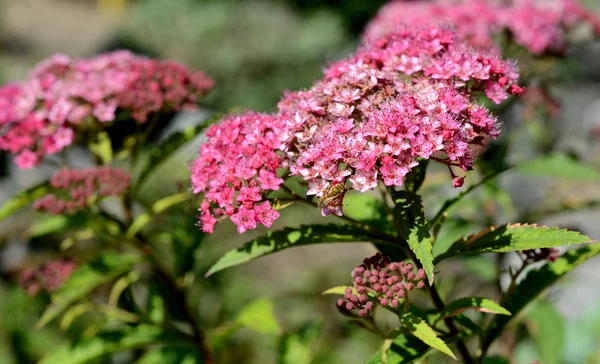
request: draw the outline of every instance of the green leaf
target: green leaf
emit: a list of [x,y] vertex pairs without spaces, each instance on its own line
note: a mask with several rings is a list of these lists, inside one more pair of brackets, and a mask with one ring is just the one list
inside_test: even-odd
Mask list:
[[419,162],[418,166],[414,167],[404,178],[403,184],[406,190],[410,192],[417,193],[424,181],[426,176],[426,170],[429,163],[429,159],[423,159],[419,158]]
[[137,255],[108,252],[89,263],[78,266],[75,271],[71,276],[52,297],[50,304],[36,325],[39,329],[44,326],[53,319],[63,312],[70,304],[83,297],[102,284],[106,283],[113,279],[130,270],[134,263],[141,258]]
[[217,272],[252,260],[260,257],[278,252],[282,250],[298,246],[325,243],[371,242],[384,243],[395,245],[381,237],[379,234],[365,230],[356,226],[348,225],[325,224],[323,225],[316,224],[314,225],[302,225],[297,228],[286,228],[274,232],[270,231],[265,235],[256,239],[246,243],[239,248],[228,252],[213,265],[206,274],[207,277]]
[[281,333],[281,328],[274,314],[273,305],[269,299],[262,298],[254,301],[245,307],[239,314],[236,321],[240,324],[257,332],[268,334],[277,335]]
[[541,361],[545,364],[559,364],[562,362],[565,337],[565,329],[563,319],[561,315],[551,303],[546,301],[541,301],[537,303],[527,311],[527,326],[539,353]]
[[570,250],[565,253],[554,262],[546,264],[538,269],[530,271],[527,275],[516,287],[512,294],[505,297],[502,303],[505,309],[512,313],[512,316],[495,316],[486,330],[484,341],[483,348],[487,348],[502,332],[505,326],[509,323],[512,318],[517,316],[524,307],[535,299],[543,291],[563,276],[579,265],[600,253],[600,244],[589,244],[574,250]]
[[355,220],[380,228],[382,230],[389,232],[393,232],[393,226],[387,209],[383,201],[373,193],[354,193],[352,190],[346,193],[344,200],[344,214]]
[[108,164],[112,161],[113,157],[113,151],[110,138],[107,132],[98,132],[94,141],[89,143],[88,147],[92,153],[98,157],[102,162],[104,164]]
[[135,364],[199,364],[204,363],[197,351],[193,347],[175,346],[166,346],[149,351],[139,360]]
[[367,364],[399,364],[412,363],[416,360],[421,358],[430,350],[430,346],[427,345],[413,335],[399,335],[391,344],[387,349],[386,352],[387,357],[384,357],[383,350],[381,350],[374,354],[367,362]]
[[456,357],[444,341],[438,338],[434,330],[428,325],[426,321],[419,317],[409,312],[403,315],[400,320],[403,327],[426,344],[440,351],[456,360]]
[[446,200],[438,212],[435,216],[430,223],[431,227],[435,230],[438,225],[442,223],[444,216],[450,208],[471,192],[477,188],[483,185],[489,181],[495,178],[502,173],[511,168],[509,167],[494,172],[486,176],[480,181],[470,186],[466,189],[453,198]]
[[182,336],[172,332],[166,332],[160,327],[148,325],[139,325],[135,327],[129,326],[118,330],[101,332],[95,336],[62,346],[47,355],[41,359],[40,364],[80,364],[87,363],[93,360],[101,358],[112,353],[139,348],[154,344],[165,343],[181,344],[186,341]]
[[436,258],[436,263],[444,259],[457,256],[478,254],[494,252],[504,252],[526,250],[540,248],[546,248],[576,244],[588,243],[594,240],[577,232],[557,228],[541,227],[534,225],[510,224],[506,224],[495,227],[490,227],[478,233],[462,239],[454,243],[447,251]]
[[150,222],[153,216],[162,212],[171,207],[183,202],[189,201],[191,198],[190,192],[183,192],[177,194],[171,195],[163,198],[155,202],[152,207],[150,212],[143,213],[135,219],[127,231],[125,235],[129,238],[133,238],[146,224]]
[[318,344],[318,339],[321,333],[321,322],[312,322],[302,327],[299,331],[290,334],[286,334],[281,338],[280,345],[280,359],[279,363],[284,364],[309,364],[311,363]]
[[156,282],[151,282],[149,289],[147,304],[148,316],[152,322],[156,323],[160,323],[164,322],[165,316],[165,304],[164,300],[161,295]]
[[442,320],[445,318],[456,316],[463,313],[466,309],[473,309],[480,312],[506,315],[510,315],[510,312],[505,309],[501,306],[490,299],[477,297],[465,297],[452,302],[445,307],[439,314],[437,320]]
[[217,113],[216,115],[198,125],[190,127],[184,130],[171,135],[159,145],[155,147],[150,151],[148,160],[142,169],[135,185],[134,190],[136,191],[141,188],[146,180],[155,169],[164,162],[180,148],[187,143],[193,140],[201,133],[211,125],[220,120],[223,115],[222,113]]
[[515,168],[519,173],[529,175],[540,177],[546,177],[577,180],[600,180],[600,171],[590,166],[568,157],[567,155],[559,153],[555,153],[550,155],[534,159]]
[[17,193],[17,194],[6,201],[4,203],[0,208],[0,221],[5,219],[31,203],[47,194],[50,190],[49,182],[45,181],[26,190]]
[[430,239],[429,226],[425,217],[423,205],[420,196],[414,193],[406,191],[398,191],[393,194],[395,205],[393,210],[394,218],[400,237],[404,239],[408,242],[410,248],[422,265],[428,278],[428,281],[431,286],[434,277],[433,268],[432,244]]

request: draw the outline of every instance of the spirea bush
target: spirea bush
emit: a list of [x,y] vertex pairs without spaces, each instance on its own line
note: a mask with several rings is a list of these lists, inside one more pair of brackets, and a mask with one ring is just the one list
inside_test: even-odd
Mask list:
[[[505,223],[456,235],[445,235],[445,224],[475,189],[496,186],[495,178],[512,167],[485,173],[479,155],[503,130],[495,110],[526,95],[530,74],[520,77],[519,59],[508,59],[494,36],[506,32],[534,58],[561,50],[568,45],[566,30],[584,23],[598,26],[599,20],[573,0],[543,5],[520,2],[393,2],[386,6],[367,28],[364,42],[347,58],[326,65],[322,76],[309,89],[285,92],[273,113],[246,111],[222,114],[172,135],[155,145],[148,145],[148,130],[131,136],[122,146],[112,144],[106,127],[131,122],[139,125],[159,122],[161,114],[195,107],[214,85],[210,77],[174,62],[149,59],[122,51],[79,60],[59,55],[40,63],[26,80],[0,87],[0,148],[13,156],[17,167],[27,169],[46,165],[56,170],[50,179],[15,195],[0,208],[0,220],[30,206],[37,211],[37,221],[26,233],[31,237],[61,237],[62,241],[52,255],[23,269],[17,279],[28,294],[43,296],[48,304],[36,327],[59,324],[73,339],[42,356],[41,363],[84,363],[104,360],[117,352],[129,352],[139,363],[217,363],[238,330],[249,329],[281,336],[280,362],[308,363],[314,354],[319,327],[283,334],[269,301],[259,299],[242,310],[235,320],[212,327],[199,318],[196,295],[189,294],[195,283],[223,270],[289,248],[312,244],[362,242],[379,251],[353,266],[330,265],[328,269],[347,270],[349,278],[324,292],[342,315],[382,339],[381,349],[364,355],[372,363],[409,363],[429,355],[443,355],[466,363],[502,361],[493,345],[527,306],[569,271],[600,253],[600,245],[579,232],[527,223]],[[521,264],[504,273],[510,282],[497,297],[471,296],[454,299],[439,283],[458,274],[440,262],[469,256],[515,252]],[[170,155],[200,134],[204,134],[197,156],[190,161],[191,186],[171,196],[153,196],[153,202],[140,198],[142,185]],[[218,258],[199,279],[195,259],[208,259],[202,239],[221,230],[230,221],[241,235],[257,229],[250,241]],[[444,184],[455,191],[452,197],[436,202],[432,211],[425,202],[432,171],[442,170]],[[81,167],[70,161],[69,150],[77,146],[88,149],[92,166]],[[318,219],[306,219],[289,205],[302,203],[317,213]],[[598,177],[598,172],[580,163],[570,162],[571,170]],[[375,315],[382,310],[392,319],[383,326]],[[295,223],[281,228],[279,218],[289,214]],[[88,328],[76,334],[69,330],[79,322]],[[528,169],[553,160],[530,161]],[[367,211],[359,218],[346,211]],[[348,197],[368,195],[368,201]]]

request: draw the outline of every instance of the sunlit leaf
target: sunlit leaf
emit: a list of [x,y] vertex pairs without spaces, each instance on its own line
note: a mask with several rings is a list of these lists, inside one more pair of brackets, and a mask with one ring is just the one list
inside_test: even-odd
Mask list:
[[384,359],[383,350],[381,350],[374,354],[367,362],[367,364],[401,364],[412,363],[416,360],[424,356],[432,348],[412,335],[399,335],[386,350],[386,356]]
[[411,192],[405,191],[396,191],[393,196],[395,202],[395,206],[393,210],[394,218],[398,232],[401,238],[407,241],[410,248],[423,266],[430,285],[433,283],[433,264],[432,245],[429,232],[429,226],[424,213],[424,208],[420,196]]
[[272,302],[266,298],[262,298],[252,302],[243,309],[239,314],[236,320],[239,324],[258,332],[268,334],[277,335],[281,332],[281,328],[275,316]]
[[203,362],[197,350],[192,347],[184,346],[166,346],[149,351],[140,359],[135,364],[202,364]]
[[139,255],[127,254],[120,254],[113,252],[108,252],[89,263],[78,266],[75,271],[65,283],[52,296],[50,304],[36,325],[38,328],[44,326],[53,319],[62,313],[70,304],[83,297],[102,284],[106,283],[113,279],[130,270],[134,263],[140,259]]
[[4,203],[0,208],[0,221],[4,220],[9,216],[15,213],[21,209],[47,194],[50,190],[49,182],[47,181],[41,183],[26,190],[23,190],[4,202]]
[[429,326],[425,320],[409,312],[404,314],[403,314],[400,320],[402,327],[408,331],[426,344],[440,351],[456,360],[456,357],[444,341],[438,338],[434,330]]
[[349,225],[337,225],[333,224],[321,225],[316,224],[314,225],[303,225],[297,228],[285,228],[282,230],[270,232],[263,236],[244,244],[242,247],[228,252],[213,265],[205,275],[208,276],[224,269],[248,262],[254,259],[267,255],[275,253],[288,248],[299,246],[323,243],[373,242],[390,244],[395,245],[376,233],[368,231],[358,227]]
[[457,256],[478,254],[494,252],[503,252],[516,251],[540,248],[547,248],[592,242],[592,239],[578,232],[556,228],[542,227],[534,225],[510,224],[507,224],[488,228],[478,233],[464,238],[454,243],[447,251],[436,258],[436,263],[444,259]]
[[548,263],[538,269],[530,271],[526,276],[516,287],[512,294],[503,299],[501,303],[505,309],[511,312],[512,316],[499,315],[495,316],[486,330],[485,338],[483,342],[483,347],[487,348],[501,333],[510,320],[518,315],[520,311],[537,297],[547,288],[576,267],[584,262],[600,253],[600,244],[589,244],[574,250],[570,250],[565,253],[554,262]]
[[468,309],[473,309],[480,312],[507,315],[511,313],[498,304],[490,299],[477,297],[465,297],[452,302],[445,307],[439,314],[437,320],[441,320],[445,318],[459,315]]
[[108,164],[112,161],[113,157],[113,151],[110,138],[107,132],[98,132],[96,135],[95,140],[89,143],[88,147],[92,153],[98,157],[102,162],[104,164]]

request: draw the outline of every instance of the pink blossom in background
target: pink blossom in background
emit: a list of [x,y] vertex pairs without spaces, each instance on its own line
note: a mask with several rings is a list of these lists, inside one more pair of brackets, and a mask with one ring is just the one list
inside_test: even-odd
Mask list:
[[50,185],[55,191],[46,195],[35,201],[33,207],[37,210],[44,211],[50,214],[58,215],[63,213],[70,214],[74,213],[87,207],[89,198],[94,196],[100,198],[122,195],[126,191],[130,184],[130,176],[123,170],[107,166],[97,168],[79,169],[65,168],[57,172],[50,181]]
[[[323,200],[322,215],[341,214],[345,188],[350,188],[363,192],[373,189],[381,182],[388,186],[401,186],[405,175],[418,164],[417,158],[429,158],[447,165],[453,176],[452,167],[472,170],[475,154],[472,147],[485,137],[496,137],[499,133],[495,119],[484,106],[474,103],[474,94],[484,94],[497,103],[521,91],[516,82],[519,75],[513,62],[503,60],[495,50],[476,50],[451,28],[427,26],[404,28],[358,50],[352,57],[332,64],[325,71],[325,76],[310,89],[286,94],[278,105],[279,111],[276,115],[249,113],[225,118],[207,131],[208,140],[201,148],[199,157],[191,167],[193,193],[204,193],[200,221],[204,231],[212,234],[215,223],[229,216],[241,233],[256,228],[259,223],[269,227],[279,215],[265,199],[268,192],[279,188],[283,181],[277,174],[277,169],[289,167],[289,175],[302,177],[308,186],[308,193]],[[331,196],[333,186],[343,183],[344,187]]]
[[200,72],[192,72],[176,62],[154,60],[138,56],[126,51],[118,51],[86,59],[76,59],[61,55],[54,56],[38,65],[22,84],[10,84],[0,88],[0,149],[16,154],[16,162],[20,168],[30,168],[38,164],[44,156],[54,154],[63,150],[75,141],[80,130],[102,128],[103,124],[113,122],[119,110],[127,111],[136,122],[145,124],[152,113],[169,112],[191,107],[213,87],[214,81]]
[[41,291],[54,292],[61,287],[66,280],[71,276],[77,266],[74,261],[67,259],[63,259],[59,260],[53,260],[46,263],[35,269],[29,268],[22,271],[20,277],[20,284],[29,295],[35,295]]
[[586,23],[592,26],[597,36],[600,36],[600,19],[576,0],[548,0],[544,1],[524,0],[436,0],[432,1],[392,1],[383,7],[366,27],[364,38],[368,41],[374,41],[383,35],[392,32],[401,24],[415,25],[428,23],[449,24],[465,35],[474,47],[488,48],[494,44],[494,37],[506,31],[510,32],[514,41],[526,48],[532,53],[539,54],[546,52],[562,52],[566,44],[566,32],[577,25]]

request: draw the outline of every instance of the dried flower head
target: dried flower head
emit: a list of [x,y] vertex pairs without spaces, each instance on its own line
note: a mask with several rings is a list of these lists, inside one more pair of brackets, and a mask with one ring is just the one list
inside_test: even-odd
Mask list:
[[363,317],[373,310],[376,304],[386,307],[399,307],[411,290],[424,288],[426,275],[423,269],[415,270],[413,263],[399,262],[391,262],[390,258],[378,253],[371,257],[364,259],[363,263],[352,271],[353,287],[346,288],[344,299],[337,300],[337,305],[349,311],[356,310],[359,316]]
[[154,60],[137,56],[125,50],[86,59],[75,59],[62,55],[56,55],[37,66],[26,81],[19,85],[11,84],[0,89],[0,148],[16,155],[16,164],[22,168],[30,168],[38,164],[44,156],[59,152],[74,142],[81,129],[97,130],[114,121],[119,110],[127,111],[137,123],[145,123],[151,113],[179,110],[185,107],[194,107],[197,100],[208,92],[213,86],[213,81],[200,72],[193,73],[178,63]]
[[102,167],[85,169],[77,169],[65,168],[56,173],[51,179],[50,184],[55,191],[42,197],[36,201],[33,206],[37,210],[44,211],[48,213],[57,215],[65,213],[70,214],[74,213],[87,207],[91,198],[101,198],[121,195],[126,191],[130,184],[130,176],[123,170],[107,166]]
[[67,259],[49,261],[43,265],[35,269],[28,268],[22,271],[20,277],[20,284],[29,295],[35,295],[41,291],[53,292],[60,288],[65,281],[69,278],[74,271],[77,265],[74,261]]

